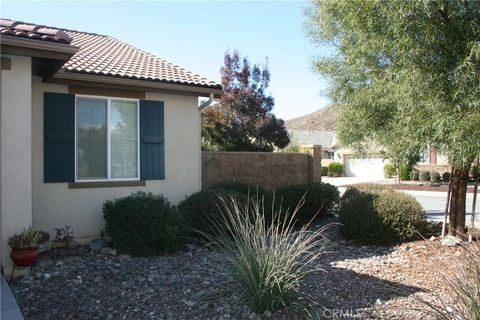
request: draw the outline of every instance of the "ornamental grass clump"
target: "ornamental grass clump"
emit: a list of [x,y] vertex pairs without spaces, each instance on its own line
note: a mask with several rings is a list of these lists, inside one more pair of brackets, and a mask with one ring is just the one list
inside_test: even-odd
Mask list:
[[307,224],[299,229],[294,228],[295,215],[299,208],[300,203],[288,219],[274,219],[266,223],[263,205],[263,201],[259,199],[251,199],[243,203],[232,198],[220,198],[220,207],[224,224],[216,225],[214,235],[203,233],[211,246],[223,254],[230,264],[233,278],[235,285],[235,291],[231,293],[235,303],[249,306],[257,313],[262,314],[268,311],[273,312],[287,308],[292,311],[308,314],[311,306],[309,300],[300,289],[300,282],[309,272],[313,271],[312,264],[322,252],[323,229],[310,231]]
[[419,299],[423,306],[422,311],[432,316],[436,319],[451,320],[449,319],[462,320],[480,320],[480,243],[475,243],[462,245],[464,254],[448,254],[444,256],[442,265],[437,267],[435,271],[447,286],[447,290],[445,294],[432,293],[436,297],[438,302],[427,301],[423,299]]

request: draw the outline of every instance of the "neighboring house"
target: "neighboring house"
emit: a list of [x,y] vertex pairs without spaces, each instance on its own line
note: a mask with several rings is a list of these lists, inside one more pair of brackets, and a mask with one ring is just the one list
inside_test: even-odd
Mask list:
[[437,151],[434,145],[429,145],[424,151],[421,156],[420,160],[417,164],[416,169],[423,171],[429,171],[434,170],[440,172],[450,171],[448,162],[448,158],[444,155],[438,152]]
[[[383,169],[385,164],[389,162],[384,153],[380,151],[371,151],[366,154],[360,154],[353,150],[345,148],[337,148],[335,154],[335,161],[343,162],[344,168],[344,172],[346,176],[354,176],[375,177],[381,179],[384,177]],[[447,157],[437,152],[434,146],[429,145],[422,154],[420,160],[415,167],[417,170],[424,171],[431,171],[433,170],[441,173],[449,170],[449,166]],[[336,147],[335,143],[332,143],[334,150]]]
[[201,135],[198,96],[212,97],[221,95],[221,86],[184,69],[109,36],[42,26],[2,19],[0,23],[1,45],[1,162],[2,266],[10,264],[8,238],[28,226],[46,231],[53,235],[53,228],[70,225],[74,228],[76,237],[86,239],[99,236],[104,226],[101,206],[105,201],[125,196],[138,190],[166,195],[174,204],[188,195],[201,189]]
[[372,177],[382,179],[384,178],[383,167],[387,162],[380,151],[370,152],[367,154],[360,154],[353,150],[346,148],[339,148],[336,142],[334,131],[307,130],[305,129],[293,129],[289,128],[288,130],[294,143],[302,146],[302,149],[307,149],[311,145],[322,145],[322,166],[328,166],[332,161],[341,162],[344,166],[344,176],[351,176]]
[[[344,171],[346,176],[356,176],[375,177],[380,179],[384,177],[383,168],[388,161],[385,157],[384,153],[380,151],[372,151],[366,154],[360,154],[353,150],[343,148],[339,148],[335,154],[335,161],[341,161],[344,165]],[[429,171],[434,170],[441,173],[445,171],[449,171],[448,161],[447,157],[437,152],[434,146],[430,145],[425,150],[421,156],[420,160],[415,167],[421,171]]]
[[357,151],[352,149],[339,146],[335,136],[333,137],[332,146],[335,150],[334,160],[343,164],[344,168],[344,175],[351,177],[365,177],[379,179],[384,179],[384,173],[383,169],[386,163],[388,162],[380,148],[374,148],[365,153],[360,153]]
[[344,174],[347,176],[358,176],[373,177],[383,179],[383,168],[386,162],[383,155],[380,151],[376,151],[366,154],[361,154],[349,149],[339,147],[336,142],[335,135],[335,126],[336,118],[334,106],[327,106],[309,114],[293,119],[286,121],[286,126],[292,137],[292,142],[297,145],[322,145],[322,166],[326,166],[333,161],[341,162],[344,166]]
[[291,139],[292,143],[299,146],[303,149],[307,149],[314,145],[320,145],[321,147],[322,166],[326,166],[330,162],[331,162],[334,156],[334,149],[331,147],[334,135],[334,132],[330,131],[311,130],[301,129],[293,129],[287,128],[289,134]]
[[[334,108],[330,107],[325,107],[314,112],[297,118],[286,121],[286,125],[291,137],[292,145],[296,145],[301,146],[303,150],[309,150],[312,145],[322,145],[322,166],[326,166],[333,161],[341,162],[344,166],[344,176],[350,176],[371,177],[380,179],[384,179],[384,165],[389,161],[385,158],[385,154],[379,147],[375,150],[371,150],[366,154],[361,154],[354,150],[348,148],[340,147],[337,143],[335,135],[335,117]],[[433,145],[430,145],[422,155],[420,160],[416,167],[419,170],[423,170],[427,171],[434,170],[441,172],[448,171],[448,159],[444,156],[438,153]]]
[[341,148],[335,152],[335,161],[341,162],[344,167],[344,175],[351,177],[366,177],[380,179],[384,179],[384,171],[383,171],[385,164],[389,162],[382,153],[378,151],[372,151],[366,154],[360,154],[354,150]]

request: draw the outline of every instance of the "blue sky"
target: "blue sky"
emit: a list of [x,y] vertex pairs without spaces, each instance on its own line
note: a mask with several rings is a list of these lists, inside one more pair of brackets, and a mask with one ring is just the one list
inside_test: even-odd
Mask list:
[[110,35],[125,42],[129,43],[207,78],[219,82],[220,78],[219,72],[225,51],[235,49],[249,58],[251,63],[263,63],[268,56],[271,74],[271,92],[275,100],[275,114],[281,118],[288,119],[312,112],[328,104],[328,99],[325,95],[326,82],[321,80],[311,69],[311,58],[317,55],[331,54],[331,49],[324,47],[314,47],[306,37],[303,31],[303,9],[309,4],[305,2],[161,2],[157,1],[139,2],[94,2],[90,1],[78,2],[35,2],[1,1],[1,17],[71,29]]

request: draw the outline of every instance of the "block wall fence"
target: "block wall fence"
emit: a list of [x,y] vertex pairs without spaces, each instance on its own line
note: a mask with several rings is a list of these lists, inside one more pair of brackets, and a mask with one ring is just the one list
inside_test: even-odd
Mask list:
[[302,153],[240,152],[202,152],[202,188],[204,189],[219,183],[228,182],[244,182],[270,190],[293,184],[302,184],[321,181],[321,168],[322,164],[321,153],[321,146],[315,145],[306,152]]

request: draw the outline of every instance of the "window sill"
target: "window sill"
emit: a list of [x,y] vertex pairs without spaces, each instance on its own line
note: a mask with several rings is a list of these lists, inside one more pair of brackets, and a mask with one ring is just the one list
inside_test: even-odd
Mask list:
[[145,180],[142,180],[138,181],[105,181],[83,182],[79,182],[69,183],[68,186],[69,189],[73,189],[94,188],[102,188],[123,187],[144,186],[146,185]]

